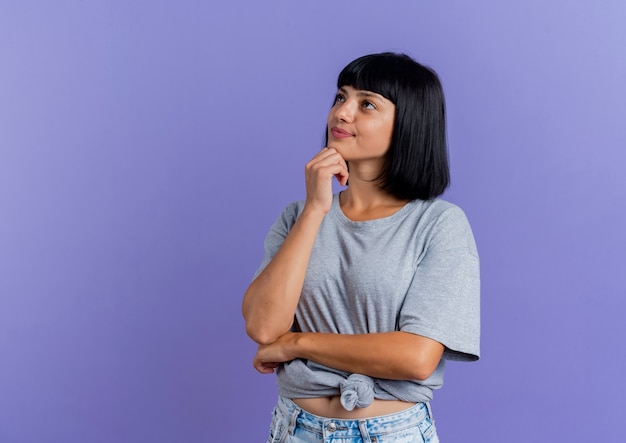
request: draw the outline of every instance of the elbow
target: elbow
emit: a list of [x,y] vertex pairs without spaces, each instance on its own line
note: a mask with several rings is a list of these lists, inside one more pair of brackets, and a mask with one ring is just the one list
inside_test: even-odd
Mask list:
[[273,342],[265,324],[266,323],[253,314],[251,307],[247,306],[245,296],[242,308],[242,312],[245,323],[245,330],[248,337],[258,344],[268,344]]
[[414,380],[420,381],[424,381],[428,379],[432,374],[434,371],[434,367],[432,370],[428,370],[424,368],[417,368],[412,371],[411,379]]
[[[277,308],[275,303],[268,301],[263,301],[263,294],[259,297],[259,293],[252,289],[254,282],[246,291],[242,305],[242,313],[245,323],[246,334],[255,342],[261,345],[265,345],[273,343],[282,335],[291,329],[293,322],[293,312],[290,316],[282,313],[282,309]],[[255,300],[258,298],[262,300]]]
[[250,327],[246,327],[246,332],[249,338],[255,342],[260,345],[266,345],[272,343],[271,337],[267,334]]
[[246,322],[246,333],[250,339],[260,345],[267,345],[275,342],[282,334],[261,325],[256,325],[251,322]]
[[248,316],[244,308],[245,329],[247,336],[259,345],[266,345],[275,342],[281,334],[278,333],[275,328],[268,327],[268,321],[264,321],[264,319],[254,315]]
[[441,358],[434,358],[431,356],[416,355],[415,358],[411,359],[410,368],[407,368],[409,372],[408,378],[414,380],[423,381],[429,378],[434,372],[438,366]]
[[415,336],[411,338],[416,341],[412,345],[412,350],[407,353],[408,358],[406,358],[407,364],[406,369],[411,380],[423,381],[429,378],[435,371],[439,365],[443,357],[444,350],[444,346],[440,343],[434,340],[419,336]]

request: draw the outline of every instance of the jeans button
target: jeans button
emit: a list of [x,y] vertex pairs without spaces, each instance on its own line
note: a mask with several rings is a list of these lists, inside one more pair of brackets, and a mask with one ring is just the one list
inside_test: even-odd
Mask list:
[[327,426],[327,430],[330,432],[335,432],[337,430],[337,426],[336,424],[331,422]]

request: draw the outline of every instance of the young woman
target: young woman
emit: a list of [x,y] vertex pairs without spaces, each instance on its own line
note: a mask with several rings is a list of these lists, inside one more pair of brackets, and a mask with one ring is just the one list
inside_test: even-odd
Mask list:
[[[305,166],[306,200],[288,205],[271,228],[265,240],[265,257],[242,301],[247,333],[259,346],[252,364],[262,374],[277,373],[279,397],[273,416],[268,442],[438,442],[429,404],[434,390],[442,386],[445,360],[473,361],[479,358],[479,260],[473,236],[464,213],[458,207],[438,198],[449,184],[444,97],[437,74],[403,54],[386,53],[363,56],[348,64],[338,76],[338,91],[328,116],[327,145]],[[347,188],[333,195],[332,177]]]

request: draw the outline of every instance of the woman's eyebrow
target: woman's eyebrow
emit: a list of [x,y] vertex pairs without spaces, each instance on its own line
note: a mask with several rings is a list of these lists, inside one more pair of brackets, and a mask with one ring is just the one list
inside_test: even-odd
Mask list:
[[[381,100],[386,100],[385,97],[380,94],[372,92],[365,90],[357,90],[356,95],[359,97],[366,97],[377,98]],[[348,95],[348,91],[343,87],[339,88],[339,92],[341,92],[347,95]]]
[[368,91],[358,91],[357,93],[357,97],[364,97],[377,100],[381,103],[383,104],[390,101],[382,95],[380,94]]

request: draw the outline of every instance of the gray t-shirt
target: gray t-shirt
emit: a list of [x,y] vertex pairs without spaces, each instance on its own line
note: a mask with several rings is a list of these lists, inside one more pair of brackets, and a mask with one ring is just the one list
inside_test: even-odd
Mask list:
[[[312,251],[299,303],[295,314],[294,331],[351,334],[403,331],[428,337],[445,345],[444,356],[433,374],[424,381],[377,379],[341,371],[299,358],[280,366],[277,372],[279,395],[289,398],[303,398],[342,395],[342,403],[348,409],[369,404],[373,398],[423,402],[432,400],[432,390],[442,387],[445,360],[473,361],[479,359],[480,317],[479,259],[471,229],[463,211],[455,205],[440,199],[411,201],[390,217],[354,223],[343,214],[336,193],[331,209],[322,222]],[[271,228],[265,240],[265,256],[255,276],[259,274],[276,254],[305,205],[302,201],[289,204]]]

